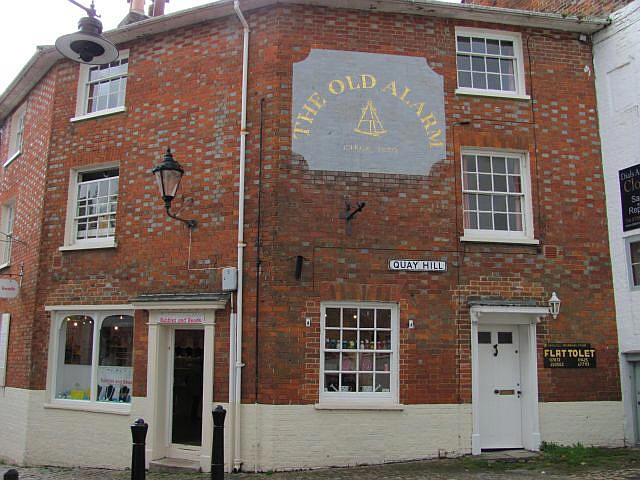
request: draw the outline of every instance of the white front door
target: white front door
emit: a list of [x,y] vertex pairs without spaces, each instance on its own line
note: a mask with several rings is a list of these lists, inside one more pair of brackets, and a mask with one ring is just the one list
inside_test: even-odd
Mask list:
[[479,419],[480,449],[523,448],[522,434],[522,391],[521,384],[518,327],[514,325],[488,325],[480,324],[478,328],[479,402]]
[[633,365],[635,380],[635,407],[636,429],[636,435],[637,443],[640,443],[640,362],[635,362],[631,365]]

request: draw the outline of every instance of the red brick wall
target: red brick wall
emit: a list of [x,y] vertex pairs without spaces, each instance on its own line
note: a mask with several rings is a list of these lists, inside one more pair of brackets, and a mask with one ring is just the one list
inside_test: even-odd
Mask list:
[[584,16],[606,16],[630,3],[633,0],[462,0],[462,3],[483,5],[503,8],[529,10],[544,12],[557,13],[565,15]]
[[[19,277],[4,274],[17,275],[23,264],[24,274],[19,295],[13,300],[0,300],[0,311],[11,313],[10,338],[8,352],[6,386],[30,388],[35,367],[32,361],[34,352],[45,350],[48,340],[38,333],[39,327],[34,315],[39,301],[36,294],[39,275],[39,259],[41,252],[43,202],[45,191],[45,176],[50,142],[52,109],[56,78],[54,73],[50,72],[34,88],[24,101],[26,105],[26,113],[22,152],[15,160],[1,169],[0,186],[0,205],[15,201],[14,237],[18,240],[12,244],[11,265],[1,271],[1,278],[13,278],[19,281]],[[8,117],[2,128],[2,140],[0,144],[0,161],[4,164],[8,157],[11,117]]]
[[[468,300],[480,298],[525,299],[544,305],[554,290],[564,302],[558,320],[545,319],[538,327],[538,349],[547,341],[591,342],[598,352],[598,369],[562,371],[540,369],[541,400],[619,400],[616,332],[590,48],[572,34],[523,29],[527,91],[536,102],[455,95],[456,81],[454,27],[461,22],[426,17],[297,6],[276,6],[248,14],[251,25],[247,158],[243,401],[280,404],[318,402],[320,302],[338,300],[396,302],[400,310],[400,402],[405,403],[453,403],[470,401],[470,325]],[[200,222],[193,232],[192,267],[223,266],[236,264],[237,191],[242,31],[233,17],[121,45],[131,49],[125,113],[74,123],[78,67],[66,61],[54,69],[57,79],[43,217],[41,276],[33,336],[31,388],[44,388],[49,332],[44,305],[125,303],[139,293],[213,291],[221,289],[219,271],[187,271],[188,231],[182,224],[166,217],[150,171],[168,145],[187,172],[173,210]],[[426,177],[359,173],[310,171],[291,152],[292,64],[305,58],[312,47],[424,57],[444,79],[448,155]],[[462,233],[459,153],[462,146],[519,149],[530,154],[535,232],[541,246],[460,243]],[[120,195],[117,216],[117,249],[62,252],[70,168],[118,160],[120,167]],[[228,310],[216,316],[215,401],[228,399]],[[446,257],[450,268],[443,274],[391,273],[386,268],[387,258]],[[137,313],[135,328],[135,395],[144,395],[146,375],[146,314]],[[345,200],[368,202],[347,236],[341,215]],[[257,243],[259,162],[262,149],[260,239]],[[256,317],[257,247],[260,251],[259,321]],[[294,278],[295,256],[305,257],[301,281]],[[466,24],[470,26],[502,29],[500,25]],[[416,320],[416,329],[406,329],[409,318]],[[461,120],[470,120],[469,126],[453,126]],[[306,328],[304,318],[311,317],[313,326]]]

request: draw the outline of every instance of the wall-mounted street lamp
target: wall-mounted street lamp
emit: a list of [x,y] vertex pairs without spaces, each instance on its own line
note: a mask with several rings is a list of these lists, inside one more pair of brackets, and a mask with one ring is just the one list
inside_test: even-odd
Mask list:
[[78,25],[79,31],[75,33],[62,36],[56,40],[55,45],[58,51],[66,57],[76,62],[95,65],[102,65],[110,63],[118,59],[119,53],[116,47],[102,36],[102,22],[95,17],[98,17],[92,0],[91,7],[85,7],[74,0],[67,0],[71,3],[86,11],[89,16],[80,19]]
[[560,309],[561,300],[557,297],[556,292],[553,292],[552,295],[548,301],[549,307],[549,312],[552,316],[555,320],[556,319],[559,313]]
[[170,212],[171,203],[176,195],[184,170],[177,161],[175,161],[169,147],[167,150],[161,163],[152,169],[152,173],[155,175],[162,198],[165,203],[165,208],[168,216],[184,223],[191,229],[195,228],[198,223],[194,220],[189,220],[178,217]]

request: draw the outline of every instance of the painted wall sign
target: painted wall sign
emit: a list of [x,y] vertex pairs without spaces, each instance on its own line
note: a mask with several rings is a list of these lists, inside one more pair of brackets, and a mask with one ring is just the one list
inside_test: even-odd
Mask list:
[[596,350],[591,348],[591,344],[585,343],[549,343],[544,346],[543,357],[544,368],[596,368]]
[[160,314],[158,322],[160,324],[203,324],[205,321],[205,313],[195,313],[173,312],[165,312]]
[[0,279],[0,298],[13,298],[17,297],[20,289],[19,285],[17,281],[12,279]]
[[433,164],[446,157],[446,141],[443,78],[429,67],[424,58],[370,53],[312,49],[308,58],[293,65],[292,145],[293,153],[302,156],[311,170],[325,170],[420,175],[427,175]]
[[631,230],[636,228],[640,228],[640,164],[619,171],[619,178],[621,199],[622,215],[622,221],[623,231]]
[[416,271],[439,272],[443,272],[447,270],[447,261],[427,260],[394,259],[390,259],[389,262],[389,270],[402,271]]

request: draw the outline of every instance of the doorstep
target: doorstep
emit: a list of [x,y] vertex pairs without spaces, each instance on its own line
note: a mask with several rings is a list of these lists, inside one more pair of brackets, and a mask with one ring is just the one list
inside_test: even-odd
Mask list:
[[526,462],[539,456],[541,452],[532,451],[521,449],[508,449],[502,450],[483,451],[478,458],[492,462],[492,461],[509,463]]
[[198,461],[174,458],[169,458],[165,457],[157,460],[150,461],[149,466],[149,471],[152,472],[174,473],[195,472],[200,472],[200,465]]

